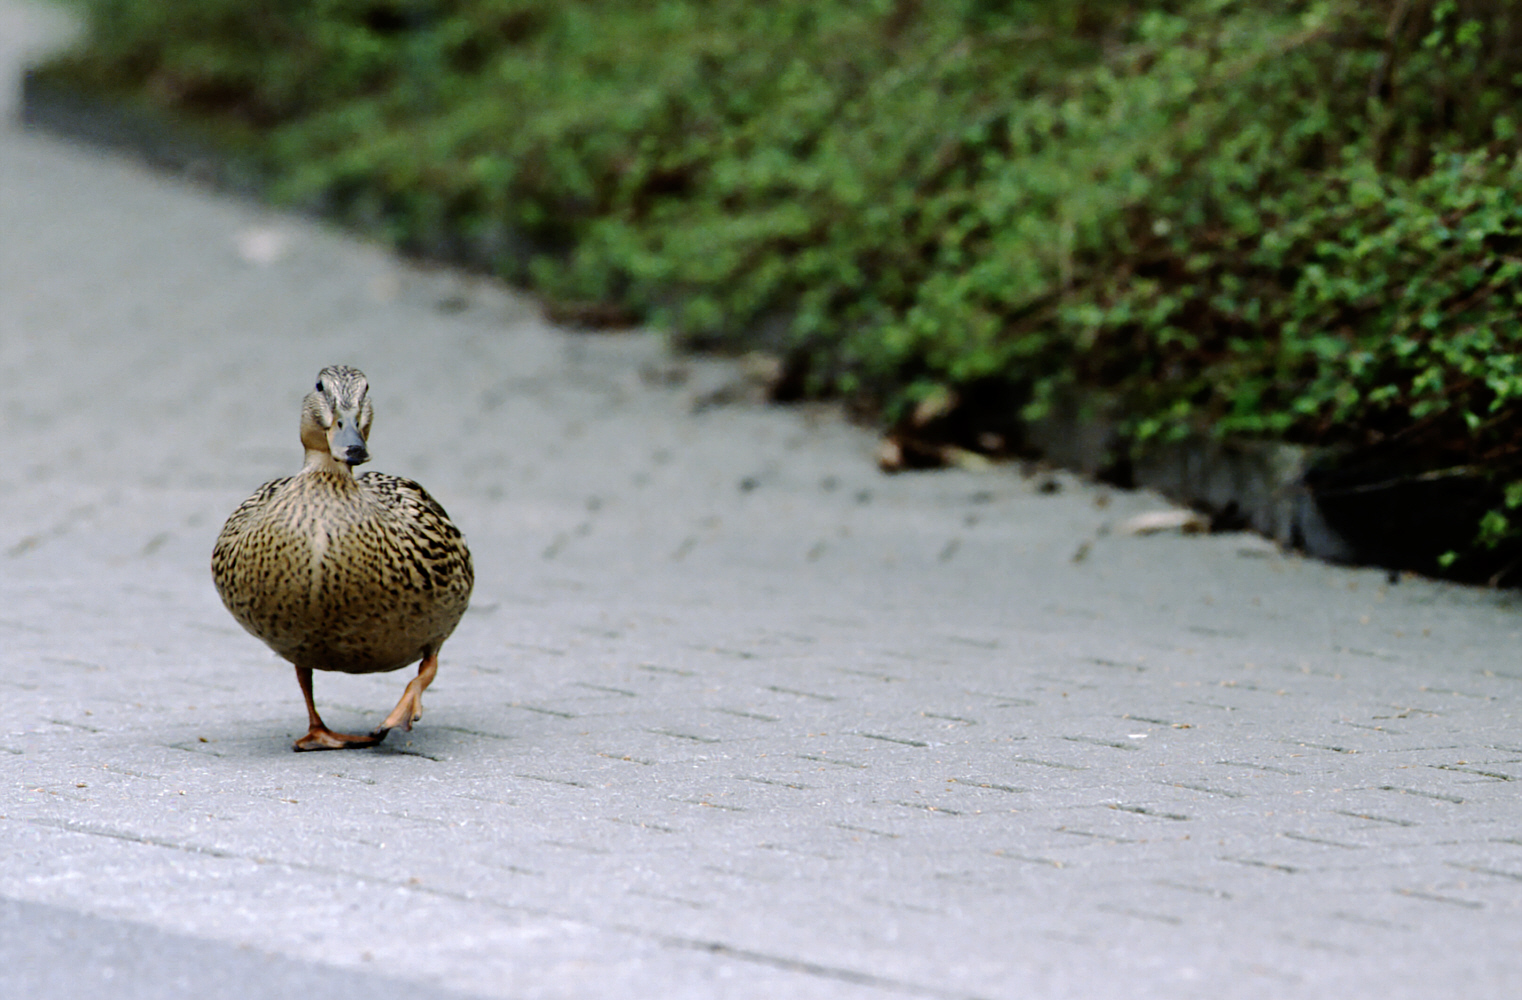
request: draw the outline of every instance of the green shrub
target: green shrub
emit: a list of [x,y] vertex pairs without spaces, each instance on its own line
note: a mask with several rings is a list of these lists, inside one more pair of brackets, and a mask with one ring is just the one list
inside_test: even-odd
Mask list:
[[761,338],[807,373],[808,390],[868,400],[890,422],[918,400],[975,386],[1014,416],[1037,414],[1068,385],[1099,387],[1122,399],[1133,441],[1200,431],[1370,448],[1399,443],[1418,471],[1480,470],[1507,498],[1480,525],[1483,542],[1515,535],[1508,511],[1522,503],[1518,295],[1522,18],[1509,0],[1174,0],[1053,3],[1013,0],[648,0],[316,0],[84,0],[95,31],[62,69],[91,86],[142,93],[176,109],[238,122],[259,133],[280,197],[324,205],[407,246],[475,260],[560,300],[613,303],[698,343],[745,348]]

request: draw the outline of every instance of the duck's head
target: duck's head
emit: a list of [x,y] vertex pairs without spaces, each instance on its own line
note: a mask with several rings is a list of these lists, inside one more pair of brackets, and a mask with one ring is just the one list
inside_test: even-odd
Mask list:
[[301,421],[301,440],[307,451],[307,465],[330,466],[333,462],[347,469],[368,461],[369,456],[366,444],[373,416],[366,377],[357,368],[341,365],[324,367],[318,374],[314,388],[304,398]]

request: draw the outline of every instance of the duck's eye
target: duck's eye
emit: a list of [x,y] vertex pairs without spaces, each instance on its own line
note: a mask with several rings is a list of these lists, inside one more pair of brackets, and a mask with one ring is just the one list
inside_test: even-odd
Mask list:
[[315,383],[315,389],[320,392],[325,391],[323,382],[320,380]]

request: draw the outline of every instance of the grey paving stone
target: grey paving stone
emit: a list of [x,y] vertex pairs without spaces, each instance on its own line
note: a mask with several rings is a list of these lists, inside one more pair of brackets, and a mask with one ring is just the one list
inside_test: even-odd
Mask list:
[[[1050,494],[1010,469],[883,477],[872,467],[872,438],[826,409],[713,404],[741,375],[735,365],[669,356],[654,332],[591,336],[552,329],[526,300],[487,282],[405,264],[317,225],[195,190],[114,157],[12,129],[0,132],[0,342],[0,897],[29,931],[0,939],[6,982],[53,982],[41,939],[69,933],[93,956],[129,940],[142,968],[246,970],[245,955],[313,987],[347,975],[486,997],[1514,997],[1522,987],[1522,670],[1516,597],[1305,562],[1244,536],[1134,537],[1107,530],[1157,498],[1099,490],[1064,475]],[[330,361],[362,366],[374,387],[373,466],[423,481],[468,533],[479,570],[474,607],[449,643],[421,725],[372,752],[291,754],[305,720],[292,672],[236,627],[216,600],[206,563],[225,515],[261,481],[297,468],[296,406],[311,374]],[[317,696],[334,726],[371,725],[395,702],[404,677],[318,677]],[[5,78],[14,80],[19,42],[40,37],[30,8],[0,2]]]

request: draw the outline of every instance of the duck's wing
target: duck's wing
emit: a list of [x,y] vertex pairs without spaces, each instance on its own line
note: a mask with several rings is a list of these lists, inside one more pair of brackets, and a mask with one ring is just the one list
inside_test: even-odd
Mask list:
[[282,477],[266,483],[241,503],[226,521],[218,537],[215,551],[219,552],[223,550],[232,542],[243,535],[250,523],[268,507],[272,498],[291,482],[292,477]]
[[462,533],[454,524],[443,507],[419,484],[409,479],[378,472],[368,472],[356,478],[360,485],[376,501],[408,526],[407,539],[414,553],[425,561],[436,581],[453,583],[454,588],[468,594],[473,584],[473,568],[470,554]]

